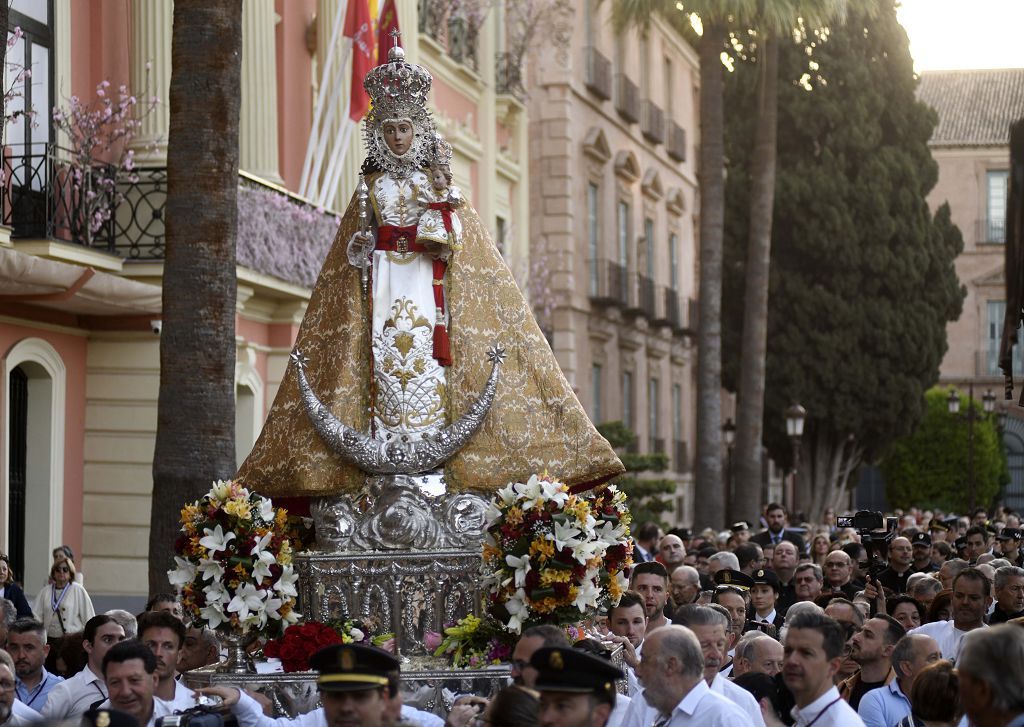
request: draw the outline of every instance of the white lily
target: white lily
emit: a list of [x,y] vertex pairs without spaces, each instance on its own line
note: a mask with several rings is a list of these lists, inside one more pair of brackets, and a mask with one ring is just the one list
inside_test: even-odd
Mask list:
[[511,483],[506,486],[498,490],[496,494],[497,498],[505,505],[510,505],[515,502],[516,496],[515,483]]
[[581,613],[585,612],[589,608],[596,607],[599,593],[598,589],[593,585],[593,576],[596,575],[596,571],[588,571],[583,583],[579,588],[573,604],[578,608]]
[[226,589],[223,582],[219,578],[215,578],[212,583],[203,589],[207,604],[222,604],[227,603],[230,599],[230,594]]
[[556,550],[560,550],[566,547],[572,548],[575,544],[574,540],[578,535],[583,534],[581,530],[569,524],[564,524],[555,520],[553,523],[553,534],[547,534],[547,539],[555,541]]
[[237,589],[234,597],[227,606],[227,611],[237,613],[240,620],[244,621],[249,618],[251,611],[259,612],[262,606],[262,601],[261,594],[252,583],[244,583]]
[[269,525],[275,520],[275,510],[270,499],[266,498],[262,498],[260,501],[259,508],[257,512],[258,515],[263,521]]
[[525,601],[525,591],[520,589],[504,604],[510,616],[507,626],[510,631],[517,634],[521,632],[523,623],[529,617],[529,608]]
[[229,531],[225,534],[220,524],[217,524],[214,529],[204,528],[205,537],[199,540],[199,544],[207,549],[212,553],[227,550],[227,544],[236,537],[235,533]]
[[299,576],[293,571],[293,567],[289,565],[282,567],[282,573],[280,577],[273,587],[283,598],[293,598],[297,597],[297,589],[295,585]]
[[264,603],[263,608],[260,613],[260,618],[259,627],[264,628],[269,620],[280,620],[281,617],[278,611],[283,604],[282,599],[270,597],[268,593],[268,597]]
[[168,577],[170,584],[179,590],[193,581],[197,571],[196,565],[189,561],[176,555],[174,559],[177,568],[168,572]]
[[284,629],[288,626],[297,623],[299,618],[302,615],[294,610],[290,610],[285,614],[280,616],[280,619],[284,625]]
[[197,570],[202,573],[204,580],[219,580],[223,577],[225,570],[220,562],[212,559],[201,559]]
[[525,584],[525,579],[531,568],[529,553],[521,557],[517,557],[512,555],[506,555],[506,563],[514,570],[515,587],[520,588]]
[[353,627],[350,631],[350,635],[355,642],[361,642],[365,639],[365,634],[360,629]]
[[609,521],[605,521],[599,526],[595,528],[595,534],[598,540],[610,546],[617,544],[624,534],[626,528],[620,524],[615,524]]
[[221,501],[228,499],[230,494],[231,481],[219,480],[214,482],[211,490],[208,496]]
[[255,544],[250,553],[254,557],[253,580],[258,583],[271,576],[270,566],[277,562],[275,556],[265,549],[269,544],[273,536],[273,532],[269,532],[261,538],[254,537],[253,540]]
[[562,483],[556,481],[552,482],[544,481],[541,484],[541,494],[544,499],[553,501],[560,506],[564,505],[568,499],[569,495]]
[[518,494],[520,499],[524,501],[524,509],[530,509],[538,504],[541,490],[540,482],[536,475],[532,475],[526,483],[522,483],[515,485],[515,489]]
[[217,629],[222,623],[226,623],[230,620],[226,616],[221,608],[217,605],[208,605],[200,610],[200,617],[204,619],[210,629]]
[[503,515],[502,510],[496,506],[494,502],[489,502],[485,509],[484,518],[485,516],[486,527],[489,527],[499,520]]
[[584,564],[596,555],[600,548],[602,555],[606,547],[601,543],[590,541],[583,541],[572,546],[572,552],[574,557],[579,563]]

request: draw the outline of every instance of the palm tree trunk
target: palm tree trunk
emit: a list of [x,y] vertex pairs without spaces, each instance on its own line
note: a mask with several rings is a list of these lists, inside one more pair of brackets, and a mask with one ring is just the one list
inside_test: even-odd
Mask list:
[[764,40],[759,82],[757,121],[751,167],[751,179],[748,246],[745,273],[744,311],[740,378],[738,387],[736,443],[734,454],[734,495],[731,499],[730,521],[744,519],[756,523],[761,499],[763,433],[771,242],[776,167],[778,43],[770,34]]
[[174,0],[166,220],[166,256],[163,281],[163,325],[160,344],[160,377],[149,549],[149,592],[167,591],[166,571],[172,563],[173,544],[178,532],[178,514],[183,503],[201,497],[214,479],[231,477],[235,468],[234,400],[237,208],[241,55],[241,0]]
[[701,188],[700,211],[699,314],[698,329],[696,467],[693,523],[695,527],[720,526],[725,518],[721,437],[721,324],[722,258],[725,192],[724,183],[724,133],[723,71],[719,55],[724,35],[721,27],[706,22],[699,45],[701,89],[700,94],[700,182]]

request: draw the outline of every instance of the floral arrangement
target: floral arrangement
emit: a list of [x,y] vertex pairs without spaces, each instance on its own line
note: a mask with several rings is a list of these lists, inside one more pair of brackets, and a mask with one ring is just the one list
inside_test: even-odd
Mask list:
[[251,492],[240,484],[229,480],[215,482],[211,490],[200,500],[187,505],[181,511],[181,534],[175,542],[175,569],[168,572],[169,582],[177,588],[185,611],[192,621],[215,630],[246,634],[254,630],[266,636],[274,636],[299,619],[295,611],[297,574],[293,572],[289,517],[286,510],[274,507],[269,499]]
[[626,495],[613,486],[573,494],[566,485],[546,476],[533,476],[525,483],[515,483],[499,490],[487,513],[488,525],[483,557],[484,581],[488,588],[489,612],[511,632],[517,634],[526,626],[541,623],[569,624],[586,620],[601,606],[616,603],[627,584],[625,571],[632,566],[629,527],[631,518],[626,503]]
[[[491,615],[482,619],[470,614],[444,630],[444,635],[429,631],[425,634],[424,645],[436,656],[447,657],[454,667],[461,668],[479,668],[510,661],[517,637]],[[591,635],[584,628],[575,624],[561,624],[571,644]]]
[[309,658],[322,648],[335,644],[348,644],[353,643],[370,644],[388,649],[387,644],[393,637],[393,633],[371,636],[371,626],[363,622],[352,620],[344,620],[328,624],[312,621],[288,626],[280,638],[268,641],[263,648],[263,655],[269,658],[280,658],[284,672],[308,671],[310,667]]

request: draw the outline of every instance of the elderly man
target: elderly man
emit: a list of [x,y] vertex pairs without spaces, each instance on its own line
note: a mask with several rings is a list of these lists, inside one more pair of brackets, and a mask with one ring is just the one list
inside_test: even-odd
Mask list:
[[686,550],[681,539],[676,535],[668,534],[661,538],[658,548],[657,560],[663,564],[670,575],[675,570],[682,565],[686,554]]
[[91,618],[86,624],[83,634],[83,648],[88,657],[85,668],[77,674],[56,685],[51,692],[42,713],[46,719],[56,721],[80,717],[93,706],[103,702],[108,696],[107,688],[103,678],[103,661],[108,651],[125,639],[123,628],[109,616],[99,615]]
[[936,578],[929,576],[925,576],[909,586],[909,595],[923,605],[927,611],[935,597],[942,589],[942,583]]
[[185,640],[182,648],[179,653],[178,665],[177,670],[182,673],[219,662],[219,642],[214,631],[200,627],[189,627],[186,632]]
[[959,558],[954,558],[945,562],[940,568],[938,572],[938,576],[943,589],[951,589],[953,582],[956,576],[970,565],[966,560]]
[[784,613],[789,606],[796,602],[795,586],[793,582],[798,562],[799,555],[797,547],[789,541],[784,541],[776,545],[773,555],[771,569],[777,577],[779,582],[779,596],[777,604],[779,611]]
[[540,694],[538,714],[538,724],[542,727],[604,727],[615,707],[616,699],[615,680],[623,678],[623,673],[606,659],[576,649],[555,647],[539,649],[531,658],[531,664],[538,673],[535,688]]
[[537,676],[537,672],[531,665],[530,659],[537,650],[546,647],[571,647],[568,638],[563,630],[553,625],[547,624],[530,627],[523,631],[512,653],[511,678],[516,685],[532,688]]
[[759,631],[750,631],[743,635],[736,646],[732,676],[738,677],[748,673],[762,673],[772,677],[781,672],[783,659],[783,647],[777,640]]
[[793,695],[796,704],[791,713],[797,727],[854,727],[864,724],[854,710],[842,699],[833,683],[833,678],[839,669],[845,638],[844,630],[837,622],[826,616],[809,612],[796,615],[788,625],[788,632],[784,647],[783,680]]
[[721,551],[715,553],[708,558],[707,573],[708,578],[713,582],[717,573],[723,570],[728,570],[739,571],[739,563],[737,557],[733,553],[726,551]]
[[4,598],[0,598],[0,649],[4,649],[6,645],[8,630],[17,618],[17,611],[13,602]]
[[941,653],[937,643],[930,637],[918,634],[908,634],[899,640],[892,651],[891,664],[896,677],[885,686],[867,692],[861,700],[857,711],[867,727],[890,727],[911,713],[911,705],[908,697],[914,678],[925,666],[941,659]]
[[836,550],[829,553],[825,560],[823,569],[825,582],[822,590],[837,596],[841,596],[849,600],[855,596],[858,589],[851,583],[853,568],[853,564],[849,555],[842,550]]
[[961,703],[971,724],[981,727],[995,726],[1018,727],[1024,723],[1024,663],[1024,629],[1012,624],[1001,624],[985,631],[975,631],[964,637],[962,651],[957,665]]
[[888,567],[878,574],[878,583],[896,593],[905,593],[907,580],[914,571],[912,566],[913,562],[913,548],[909,540],[904,537],[897,537],[892,540],[889,546],[888,561]]
[[623,720],[623,724],[647,726],[653,724],[675,727],[691,726],[730,727],[747,723],[747,715],[741,708],[720,694],[711,690],[704,678],[705,667],[700,643],[693,632],[682,626],[668,625],[651,634],[644,647],[639,673],[645,686],[644,699],[633,699]]
[[[726,677],[719,672],[726,660],[729,644],[730,620],[725,612],[709,606],[689,605],[680,608],[673,617],[673,623],[689,628],[697,638],[703,655],[704,666],[703,675],[712,691],[718,693],[737,704],[746,714],[747,720],[746,724],[765,725],[758,703],[748,691],[734,684]],[[641,678],[646,686],[646,678],[641,674]]]
[[822,569],[815,563],[803,563],[796,568],[793,580],[796,601],[814,601],[821,595],[823,586],[823,576]]
[[860,669],[840,685],[840,693],[856,711],[863,695],[872,690],[889,684],[897,676],[892,667],[892,654],[896,644],[907,632],[892,616],[880,614],[866,622],[861,630],[853,635],[851,641],[851,657],[859,665]]
[[696,602],[701,591],[700,574],[693,566],[682,565],[673,572],[670,577],[670,589],[673,602],[676,607]]
[[1007,621],[1007,620],[1024,616],[1024,569],[1014,566],[999,567],[995,572],[994,585],[995,606],[989,618],[989,623],[993,625]]
[[139,727],[155,727],[156,721],[174,711],[170,704],[154,696],[158,678],[156,674],[157,660],[150,649],[137,641],[125,641],[112,647],[104,657],[102,671],[109,695],[109,699],[98,706],[102,708],[112,708],[130,715],[135,719]]
[[984,620],[986,614],[992,602],[991,593],[991,586],[987,578],[976,568],[968,567],[957,575],[953,582],[952,619],[948,621],[938,621],[922,625],[912,631],[930,636],[939,644],[944,659],[948,659],[956,663],[960,650],[962,640],[969,631],[988,628]]
[[648,621],[647,628],[647,633],[668,623],[664,612],[668,599],[668,574],[664,566],[655,561],[639,564],[635,566],[631,575],[631,581],[630,588],[636,592],[644,598]]
[[5,664],[0,664],[0,727],[28,727],[31,723],[27,719],[13,714],[13,707],[15,700],[15,673]]
[[15,663],[17,688],[17,698],[27,706],[39,712],[43,710],[49,695],[53,688],[64,679],[45,670],[44,663],[50,648],[47,643],[45,626],[39,621],[24,618],[17,621],[9,628],[7,650]]

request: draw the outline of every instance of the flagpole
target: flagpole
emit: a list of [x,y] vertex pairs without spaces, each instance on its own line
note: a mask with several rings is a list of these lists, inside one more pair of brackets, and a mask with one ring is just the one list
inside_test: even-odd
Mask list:
[[325,89],[329,82],[338,37],[348,0],[339,0],[331,27],[330,42],[321,77],[321,82],[317,90],[317,95],[314,107],[313,121],[305,155],[300,185],[300,190],[305,190],[308,184],[310,175],[314,144],[320,137],[318,123],[323,110],[323,104],[325,95]]
[[338,184],[340,180],[340,171],[350,143],[352,130],[360,123],[347,118],[345,127],[340,142],[336,147],[332,156],[330,166],[326,174],[318,205],[326,206],[328,200],[333,198],[336,193]]
[[[338,82],[332,84],[331,95],[327,105],[326,117],[323,122],[323,132],[318,139],[312,166],[309,177],[300,192],[301,196],[313,197],[313,187],[320,177],[325,158],[331,127],[337,115],[342,84],[339,80],[344,77],[345,67],[348,62],[353,40],[345,36],[342,57],[339,64],[340,71]],[[349,100],[347,98],[344,117],[347,116]]]

